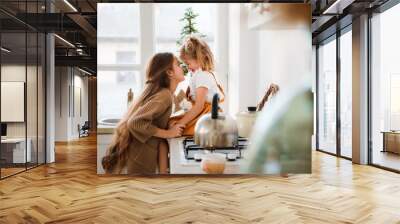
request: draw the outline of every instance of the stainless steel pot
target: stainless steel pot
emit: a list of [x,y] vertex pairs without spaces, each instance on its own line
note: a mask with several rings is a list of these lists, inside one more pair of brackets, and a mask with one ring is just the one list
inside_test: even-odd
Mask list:
[[218,94],[213,95],[212,108],[212,112],[202,116],[197,122],[195,126],[194,140],[196,144],[208,149],[228,147],[235,147],[238,143],[238,129],[235,120],[228,115],[219,114],[218,109],[219,109],[218,105],[219,99]]

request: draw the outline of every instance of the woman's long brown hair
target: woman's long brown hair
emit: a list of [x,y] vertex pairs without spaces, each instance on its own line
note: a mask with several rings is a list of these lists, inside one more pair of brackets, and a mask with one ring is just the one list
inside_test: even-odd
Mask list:
[[158,53],[152,57],[148,64],[146,71],[146,85],[143,92],[137,101],[132,105],[116,127],[112,142],[108,147],[106,155],[102,160],[102,165],[106,173],[121,173],[127,162],[129,147],[134,138],[129,131],[127,124],[130,117],[134,115],[135,111],[150,97],[164,88],[170,88],[170,80],[166,71],[173,69],[173,65],[175,58],[172,53]]

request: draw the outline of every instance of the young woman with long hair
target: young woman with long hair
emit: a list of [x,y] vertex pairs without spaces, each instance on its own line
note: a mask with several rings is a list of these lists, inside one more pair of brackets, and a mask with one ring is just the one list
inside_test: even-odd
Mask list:
[[[158,152],[159,144],[167,139],[181,136],[184,127],[181,123],[168,128],[168,121],[172,111],[173,94],[178,84],[184,80],[183,70],[179,65],[177,58],[171,53],[157,53],[149,62],[146,72],[146,85],[142,94],[136,102],[130,107],[128,111],[121,120],[116,129],[112,142],[109,147],[106,155],[102,160],[103,167],[107,173],[112,173],[117,174],[125,171],[129,174],[149,174],[156,173],[158,161],[166,161],[166,158],[158,158]],[[165,171],[167,164],[160,164]],[[163,153],[162,156],[167,156]]]

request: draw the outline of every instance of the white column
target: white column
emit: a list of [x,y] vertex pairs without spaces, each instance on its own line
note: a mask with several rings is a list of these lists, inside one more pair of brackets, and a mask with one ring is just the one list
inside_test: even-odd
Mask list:
[[229,56],[228,60],[229,64],[228,66],[229,70],[228,79],[228,94],[227,98],[230,100],[229,105],[229,113],[233,115],[239,110],[239,66],[240,48],[239,49],[240,41],[240,26],[239,28],[240,20],[240,4],[229,4],[229,25],[228,23],[229,31],[228,48]]
[[229,22],[228,19],[229,11],[229,7],[227,3],[217,4],[217,21],[215,29],[216,29],[216,34],[215,44],[216,48],[215,53],[216,66],[215,70],[217,78],[220,83],[224,89],[226,96],[224,103],[221,106],[224,112],[229,113],[229,109],[228,104],[229,106],[228,87],[228,76],[229,56],[228,52],[229,42],[229,37],[228,33],[229,31],[228,26]]
[[259,77],[260,71],[259,67],[260,63],[264,63],[260,59],[259,54],[261,47],[262,41],[259,36],[259,31],[249,29],[248,22],[249,13],[247,9],[244,4],[240,4],[240,38],[239,53],[240,57],[239,62],[239,111],[246,111],[248,106],[257,106],[258,101],[260,100],[258,96],[258,84],[260,80]]
[[248,13],[243,4],[229,4],[229,20],[228,24],[229,30],[229,37],[228,41],[229,55],[228,63],[229,73],[228,79],[229,103],[229,114],[234,115],[238,112],[247,110],[247,106],[256,106],[259,99],[257,98],[259,78],[259,51],[260,45],[259,32],[254,30],[249,30],[247,21]]
[[368,32],[368,15],[363,15],[353,20],[352,29],[352,70],[353,75],[352,80],[352,93],[353,97],[352,102],[352,159],[354,163],[363,164],[367,164],[368,160],[368,60],[367,62],[368,54],[368,42],[367,38]]
[[[139,6],[140,12],[140,47],[141,45],[140,54],[141,73],[144,77],[146,66],[148,61],[153,55],[155,51],[155,45],[154,47],[155,42],[154,37],[155,37],[154,33],[154,13],[153,4],[142,3],[141,2]],[[144,78],[143,81],[144,83]]]
[[46,72],[46,105],[47,103],[46,110],[46,163],[51,163],[55,161],[55,147],[54,143],[55,131],[55,57],[54,48],[55,50],[54,35],[52,34],[47,34],[46,39],[46,59],[47,63]]

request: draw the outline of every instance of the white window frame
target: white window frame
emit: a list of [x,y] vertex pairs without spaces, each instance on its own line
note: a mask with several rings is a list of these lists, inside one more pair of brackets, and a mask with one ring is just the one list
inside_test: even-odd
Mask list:
[[[145,72],[148,61],[155,53],[156,46],[155,27],[155,3],[133,3],[135,4],[139,4],[139,34],[138,41],[139,47],[138,51],[139,63],[130,65],[110,65],[102,64],[98,65],[98,71],[124,71],[128,70],[135,71],[139,71],[143,77],[142,86],[145,86]],[[228,88],[228,20],[228,4],[226,3],[216,5],[216,17],[217,19],[215,29],[215,50],[214,54],[216,63],[217,61],[216,72],[217,78],[221,83],[225,90],[225,94],[228,95],[227,86]],[[228,111],[228,101],[223,106],[224,110]]]

